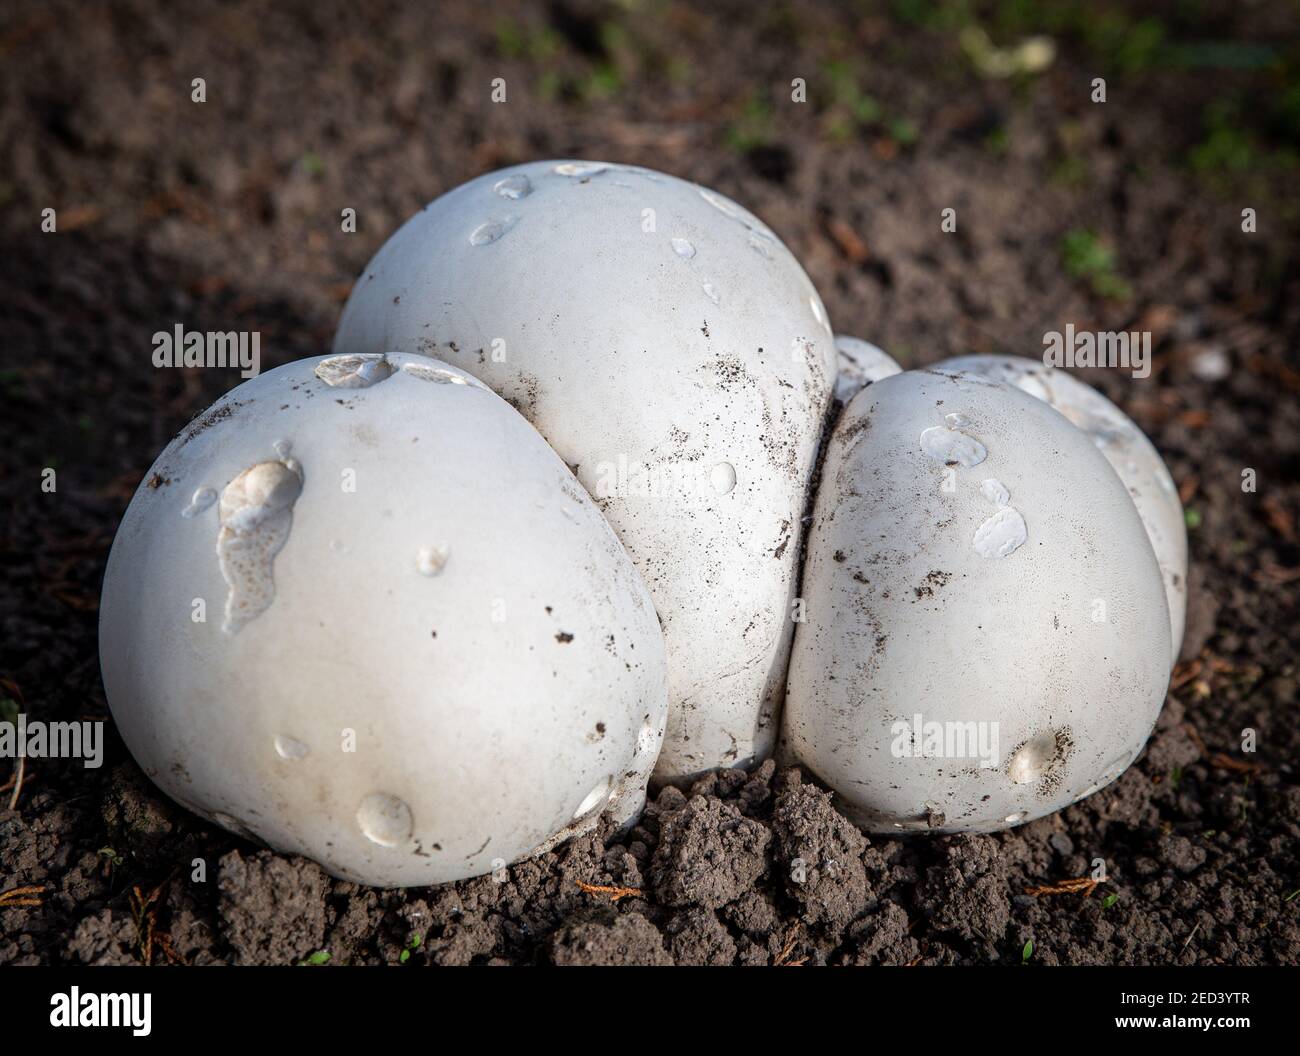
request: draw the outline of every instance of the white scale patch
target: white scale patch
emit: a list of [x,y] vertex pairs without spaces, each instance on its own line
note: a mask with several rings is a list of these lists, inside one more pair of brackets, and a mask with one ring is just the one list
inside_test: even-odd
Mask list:
[[1009,556],[1027,540],[1027,527],[1023,518],[1018,511],[1010,507],[1004,507],[982,523],[976,531],[973,540],[974,549],[982,556],[988,558],[1003,558]]
[[[983,444],[974,438],[956,429],[945,426],[936,426],[925,429],[920,436],[920,448],[926,455],[946,465],[959,464],[966,467],[973,467],[983,462],[987,456],[987,451]],[[950,423],[955,417],[962,424],[967,424],[958,416],[949,416]]]
[[393,367],[383,354],[360,354],[329,357],[317,364],[314,370],[315,375],[329,386],[339,388],[364,388],[388,378],[393,372]]
[[292,507],[301,493],[303,480],[301,467],[293,458],[257,463],[235,477],[222,492],[218,507],[220,525],[216,548],[222,575],[228,586],[223,631],[231,635],[270,607],[275,595],[273,570],[274,559],[287,542],[292,524]]
[[997,479],[991,478],[981,483],[981,494],[997,508],[997,512],[983,522],[976,531],[973,540],[974,549],[983,557],[993,559],[1007,557],[1021,546],[1027,540],[1027,527],[1022,515],[1010,505],[1009,490]]

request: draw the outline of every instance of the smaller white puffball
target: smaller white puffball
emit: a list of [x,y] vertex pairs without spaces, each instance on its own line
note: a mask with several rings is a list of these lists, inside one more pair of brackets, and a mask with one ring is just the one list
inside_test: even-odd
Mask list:
[[896,361],[880,348],[863,340],[845,335],[834,335],[838,367],[833,396],[841,403],[846,404],[863,388],[876,381],[900,373],[902,369]]
[[303,359],[234,388],[168,445],[126,511],[108,562],[101,607],[101,660],[108,699],[117,727],[140,766],[169,796],[218,825],[282,851],[310,856],[338,877],[384,887],[440,883],[492,872],[594,826],[603,813],[624,824],[640,811],[666,723],[667,689],[662,634],[646,588],[612,531],[564,464],[521,416],[468,374],[431,358],[392,354]]
[[1048,404],[1084,432],[1102,453],[1128,490],[1141,518],[1160,566],[1171,620],[1171,665],[1178,659],[1185,627],[1188,558],[1185,516],[1174,480],[1158,451],[1137,425],[1103,394],[1066,372],[1029,358],[1003,355],[970,355],[944,360],[935,369],[974,373],[1013,385]]
[[845,410],[828,444],[805,561],[803,587],[807,618],[796,627],[783,728],[784,754],[805,765],[832,789],[846,815],[870,831],[992,831],[1055,812],[1116,778],[1139,753],[1160,711],[1168,679],[1169,620],[1155,557],[1127,490],[1088,438],[1045,404],[1010,386],[970,374],[918,370],[884,378],[859,393]]

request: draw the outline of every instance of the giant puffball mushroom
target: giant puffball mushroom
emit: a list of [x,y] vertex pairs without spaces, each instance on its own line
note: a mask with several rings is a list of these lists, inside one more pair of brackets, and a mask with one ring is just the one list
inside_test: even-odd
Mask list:
[[869,831],[990,831],[1052,813],[1115,779],[1140,753],[1163,703],[1168,677],[1169,620],[1159,570],[1141,521],[1122,483],[1087,437],[1047,405],[1010,386],[968,373],[905,372],[874,383],[848,404],[829,442],[803,569],[807,620],[796,627],[784,721],[784,751],[826,782],[850,818]]
[[1046,402],[1089,436],[1128,489],[1144,525],[1161,569],[1171,621],[1171,667],[1181,650],[1185,622],[1188,556],[1185,516],[1177,488],[1161,455],[1139,427],[1103,394],[1066,372],[1029,358],[1004,355],[969,355],[946,360],[937,365],[938,370],[974,372],[1012,385]]
[[825,308],[801,266],[768,227],[734,201],[703,187],[643,168],[586,161],[548,161],[499,170],[458,187],[426,206],[389,239],[363,271],[344,310],[333,349],[338,354],[420,350],[461,366],[512,402],[558,452],[604,512],[650,587],[664,630],[669,666],[669,722],[655,779],[683,783],[712,768],[744,765],[771,752],[777,731],[791,636],[793,594],[807,488],[837,365]]
[[838,370],[834,388],[835,399],[842,404],[847,404],[861,389],[874,382],[901,372],[901,368],[897,362],[879,347],[857,338],[837,334],[834,339],[837,352]]
[[624,823],[640,810],[667,717],[663,640],[649,594],[615,535],[560,459],[511,407],[462,370],[420,355],[307,358],[235,387],[167,446],[128,506],[110,554],[100,610],[101,663],[110,708],[127,746],[146,773],[180,804],[233,832],[316,860],[337,877],[383,887],[433,884],[486,874],[594,826],[603,812]]

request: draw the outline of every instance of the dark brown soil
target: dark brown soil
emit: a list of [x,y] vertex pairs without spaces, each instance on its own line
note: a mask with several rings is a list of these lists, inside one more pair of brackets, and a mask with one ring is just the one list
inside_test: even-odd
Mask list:
[[[1087,376],[1132,415],[1166,455],[1189,511],[1192,595],[1185,655],[1147,752],[1116,784],[1057,815],[1000,835],[912,840],[866,839],[797,771],[716,774],[686,794],[669,788],[621,842],[588,836],[509,873],[432,890],[364,890],[215,830],[157,794],[109,727],[105,767],[31,760],[12,810],[13,764],[0,761],[0,963],[226,963],[453,963],[1020,963],[1094,963],[1296,963],[1300,950],[1297,644],[1300,639],[1300,283],[1293,251],[1300,233],[1300,24],[1293,5],[1059,3],[1035,22],[1020,4],[685,4],[420,5],[328,3],[54,3],[7,3],[0,15],[0,384],[4,418],[0,468],[0,697],[38,719],[108,718],[97,664],[97,597],[110,541],[131,492],[167,439],[239,380],[237,371],[154,369],[150,335],[172,328],[261,331],[264,369],[325,350],[352,278],[397,224],[430,198],[491,167],[540,157],[585,156],[650,165],[711,185],[747,204],[783,236],[819,286],[838,330],[873,340],[913,367],[974,350],[1040,355],[1045,330],[1150,329],[1156,369],[1147,381],[1104,370]],[[968,41],[978,25],[1000,46],[1046,31],[1059,50],[1047,71],[998,79],[977,73]],[[1092,874],[1100,858],[1108,879],[1090,894],[1027,892]],[[492,104],[489,82],[506,77],[509,102]],[[789,102],[794,77],[807,79],[809,103]],[[1092,78],[1106,77],[1107,102],[1089,101]],[[357,209],[358,233],[340,231],[342,209]],[[58,233],[41,233],[44,208],[57,209]],[[193,78],[206,78],[208,102],[191,102]],[[940,232],[944,208],[957,210],[957,233]],[[1242,753],[1242,730],[1256,730],[1258,751]],[[1244,208],[1256,209],[1258,231],[1242,232]],[[57,470],[57,491],[41,490],[43,469]],[[619,899],[579,884],[634,889]]]

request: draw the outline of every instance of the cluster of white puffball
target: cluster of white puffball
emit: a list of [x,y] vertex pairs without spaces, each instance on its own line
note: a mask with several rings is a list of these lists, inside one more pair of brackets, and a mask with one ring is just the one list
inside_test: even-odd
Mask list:
[[338,877],[380,886],[423,885],[482,875],[542,852],[608,816],[626,825],[639,815],[649,782],[685,784],[713,768],[749,765],[775,752],[824,781],[845,813],[870,832],[996,830],[1053,812],[1115,779],[1139,753],[1156,719],[1182,632],[1187,551],[1179,499],[1160,456],[1127,416],[1085,384],[1031,360],[974,355],[906,373],[871,344],[833,334],[824,305],[799,263],[760,219],[718,193],[645,168],[585,162],[543,162],[491,173],[444,194],[405,224],[366,266],[343,313],[332,355],[286,364],[234,388],[167,445],[129,505],[110,554],[101,610],[101,658],[108,701],[126,744],[153,781],[192,812],[279,850],[310,856]]

